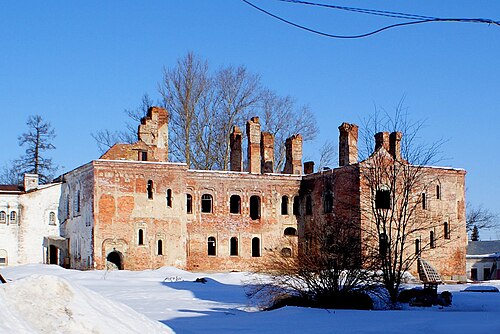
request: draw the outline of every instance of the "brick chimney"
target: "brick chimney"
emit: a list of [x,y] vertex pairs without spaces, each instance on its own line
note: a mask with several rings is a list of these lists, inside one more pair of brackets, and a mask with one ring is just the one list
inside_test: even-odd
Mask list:
[[312,161],[307,161],[309,162],[304,162],[304,174],[310,174],[314,173],[314,162]]
[[148,109],[146,116],[141,119],[141,123],[138,128],[138,139],[142,141],[147,145],[152,147],[155,158],[154,161],[168,161],[168,124],[169,116],[167,111],[163,108],[153,106]]
[[274,173],[274,137],[271,133],[267,132],[261,132],[261,167],[262,173]]
[[358,139],[358,126],[354,124],[350,124],[345,122],[339,126],[339,166],[344,166],[357,163],[358,161],[358,149],[357,145]]
[[401,146],[402,132],[392,132],[389,136],[390,149],[389,152],[394,159],[400,161],[398,160],[402,160],[401,157]]
[[240,172],[242,171],[242,132],[238,126],[234,126],[231,134],[230,135],[230,170]]
[[260,174],[261,172],[260,143],[261,137],[261,133],[259,119],[258,117],[253,117],[247,122],[246,126],[248,141],[248,172]]
[[299,134],[290,137],[286,140],[285,144],[286,152],[286,159],[284,168],[283,173],[288,174],[302,174],[302,136]]
[[389,133],[387,132],[380,132],[375,134],[375,151],[382,147],[388,152],[390,151],[389,138]]

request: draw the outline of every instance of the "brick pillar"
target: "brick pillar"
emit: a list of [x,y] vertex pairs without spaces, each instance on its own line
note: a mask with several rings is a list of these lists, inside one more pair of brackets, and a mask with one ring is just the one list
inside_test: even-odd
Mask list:
[[388,152],[390,151],[389,142],[389,133],[387,132],[380,132],[375,134],[375,150],[377,150],[381,147],[382,147]]
[[283,173],[288,174],[302,174],[302,136],[299,134],[291,136],[287,139],[285,143],[286,151],[286,158],[285,165]]
[[402,160],[401,157],[401,145],[402,133],[400,132],[392,132],[389,136],[390,149],[389,152],[395,160]]
[[304,174],[310,174],[314,173],[314,162],[312,161],[307,161],[309,162],[304,162]]
[[344,166],[357,163],[358,161],[358,149],[357,145],[358,139],[358,126],[354,124],[344,123],[339,126],[339,166]]
[[253,117],[247,122],[246,126],[248,139],[248,172],[260,174],[261,172],[260,146],[261,134],[259,119],[258,117]]
[[242,171],[242,132],[238,126],[234,126],[232,132],[230,136],[230,170],[240,172]]
[[262,173],[274,173],[274,137],[271,133],[267,132],[261,132],[261,167]]

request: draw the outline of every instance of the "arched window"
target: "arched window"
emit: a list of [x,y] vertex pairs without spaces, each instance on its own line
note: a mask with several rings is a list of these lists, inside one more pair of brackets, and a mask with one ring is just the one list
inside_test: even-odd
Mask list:
[[300,215],[300,200],[299,196],[294,196],[293,201],[293,214],[297,216]]
[[144,245],[144,233],[143,229],[139,229],[138,232],[138,245]]
[[186,194],[186,211],[188,214],[192,214],[193,210],[192,212],[192,195],[190,194]]
[[333,194],[330,192],[326,192],[324,195],[324,213],[331,213],[333,210]]
[[312,213],[312,199],[310,195],[309,194],[306,198],[306,215],[311,215]]
[[76,193],[74,201],[74,210],[75,214],[79,214],[80,212],[80,193],[79,189]]
[[157,255],[163,255],[163,242],[160,238],[158,241],[157,239]]
[[207,254],[210,256],[215,256],[216,254],[216,238],[212,236],[210,237],[208,237],[207,245],[208,249],[207,250]]
[[295,228],[291,227],[287,227],[284,231],[284,235],[287,236],[296,236],[297,234],[297,230]]
[[450,239],[450,228],[448,222],[444,222],[443,226],[444,230],[444,238],[446,239]]
[[286,196],[282,196],[281,207],[281,214],[284,215],[288,215],[288,203],[289,201],[287,196],[285,195]]
[[418,255],[420,254],[420,239],[415,239],[415,254]]
[[255,220],[260,218],[261,216],[261,201],[259,196],[258,196],[255,195],[250,197],[250,216],[252,220]]
[[430,246],[431,248],[435,248],[435,242],[434,231],[430,231]]
[[16,223],[17,219],[17,213],[14,211],[13,210],[10,214],[10,223]]
[[290,257],[292,256],[292,252],[291,248],[287,247],[283,248],[282,247],[281,254],[284,257]]
[[172,207],[172,191],[173,190],[169,189],[167,191],[166,197],[166,201],[167,207]]
[[253,239],[252,237],[252,257],[259,257],[261,256],[260,251],[260,240],[258,237],[254,237]]
[[148,180],[147,183],[147,193],[148,199],[153,199],[153,182],[152,180]]
[[50,212],[49,215],[49,225],[56,225],[56,216],[54,212]]
[[238,254],[238,238],[236,237],[232,237],[230,240],[230,255],[233,256],[237,256]]
[[212,195],[208,194],[203,194],[201,198],[201,212],[204,213],[212,213],[213,209],[213,200]]
[[0,211],[0,223],[6,223],[6,215],[5,211]]
[[236,195],[232,195],[230,198],[230,213],[235,214],[239,214],[241,211],[241,201],[240,196]]

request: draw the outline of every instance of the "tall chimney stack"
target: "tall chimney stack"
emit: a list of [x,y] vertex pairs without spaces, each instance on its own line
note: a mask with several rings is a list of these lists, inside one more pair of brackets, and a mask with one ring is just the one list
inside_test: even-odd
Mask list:
[[390,151],[389,138],[389,133],[387,132],[380,132],[375,134],[375,151],[382,147],[388,152]]
[[350,124],[345,122],[339,126],[339,167],[357,163],[358,161],[358,149],[357,145],[358,139],[358,126],[354,124]]
[[389,136],[390,147],[390,151],[389,152],[394,159],[398,161],[402,160],[401,157],[401,148],[402,132],[392,132]]
[[242,132],[238,126],[234,126],[231,134],[230,135],[230,170],[240,172],[242,171]]
[[248,139],[248,172],[260,174],[261,172],[260,146],[261,134],[259,119],[258,117],[253,117],[247,122],[246,127]]
[[299,134],[290,137],[286,140],[285,144],[286,152],[286,159],[284,168],[283,173],[288,174],[302,174],[302,136]]
[[274,173],[274,137],[271,133],[267,132],[262,132],[261,135],[261,167],[262,173]]

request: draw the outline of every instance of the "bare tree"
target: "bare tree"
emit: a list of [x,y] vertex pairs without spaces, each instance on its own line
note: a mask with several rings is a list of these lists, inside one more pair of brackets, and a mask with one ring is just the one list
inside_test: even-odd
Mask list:
[[482,206],[474,206],[470,203],[467,203],[466,228],[468,233],[472,232],[475,227],[480,230],[484,230],[496,228],[499,226],[499,215]]
[[19,171],[19,169],[16,165],[15,161],[11,161],[11,162],[2,166],[0,173],[0,184],[16,185],[21,183],[21,175]]
[[52,143],[52,141],[55,137],[55,132],[49,122],[44,121],[42,117],[38,115],[33,115],[28,118],[26,124],[28,127],[28,132],[24,133],[18,137],[19,145],[26,147],[25,154],[15,161],[15,164],[21,174],[26,173],[31,173],[38,174],[41,183],[49,183],[56,169],[51,158],[46,158],[46,151],[55,149],[55,147]]
[[[273,248],[267,256],[267,262],[258,270],[267,274],[271,282],[252,292],[258,297],[262,293],[271,298],[270,302],[275,307],[287,305],[295,305],[330,308],[371,308],[371,298],[366,295],[362,296],[362,292],[368,291],[375,287],[372,278],[372,274],[369,270],[365,270],[359,241],[360,235],[359,227],[352,221],[339,221],[329,224],[322,224],[318,222],[313,222],[305,227],[303,238],[298,242],[294,236],[284,237],[281,248]],[[296,240],[285,240],[292,237]]]
[[397,143],[401,135],[401,130],[404,135],[401,142],[392,149],[388,146],[389,133],[379,133],[374,152],[360,164],[361,182],[361,197],[362,217],[369,226],[364,232],[369,254],[375,259],[382,274],[381,280],[388,292],[392,303],[396,302],[400,285],[406,272],[411,268],[424,251],[432,247],[438,242],[445,242],[444,238],[436,233],[432,239],[422,238],[438,227],[438,220],[432,220],[425,209],[426,201],[425,195],[435,185],[437,180],[435,175],[428,166],[439,158],[439,148],[442,142],[438,141],[428,145],[419,143],[418,133],[422,126],[422,122],[411,123],[400,102],[393,118],[376,117],[369,119],[367,129],[393,129],[391,136],[399,137],[392,139]]
[[193,142],[200,134],[192,134],[193,126],[197,117],[200,113],[201,103],[209,90],[213,83],[208,74],[208,63],[190,51],[186,56],[178,60],[176,67],[169,69],[164,69],[163,79],[159,86],[159,91],[161,95],[165,106],[170,114],[170,131],[171,129],[170,141],[171,155],[176,159],[180,161],[184,160],[188,166],[192,167],[192,150]]
[[336,147],[332,141],[328,140],[323,145],[320,150],[320,157],[318,166],[318,170],[321,170],[326,167],[330,167],[335,165],[335,159],[337,154],[337,150]]

